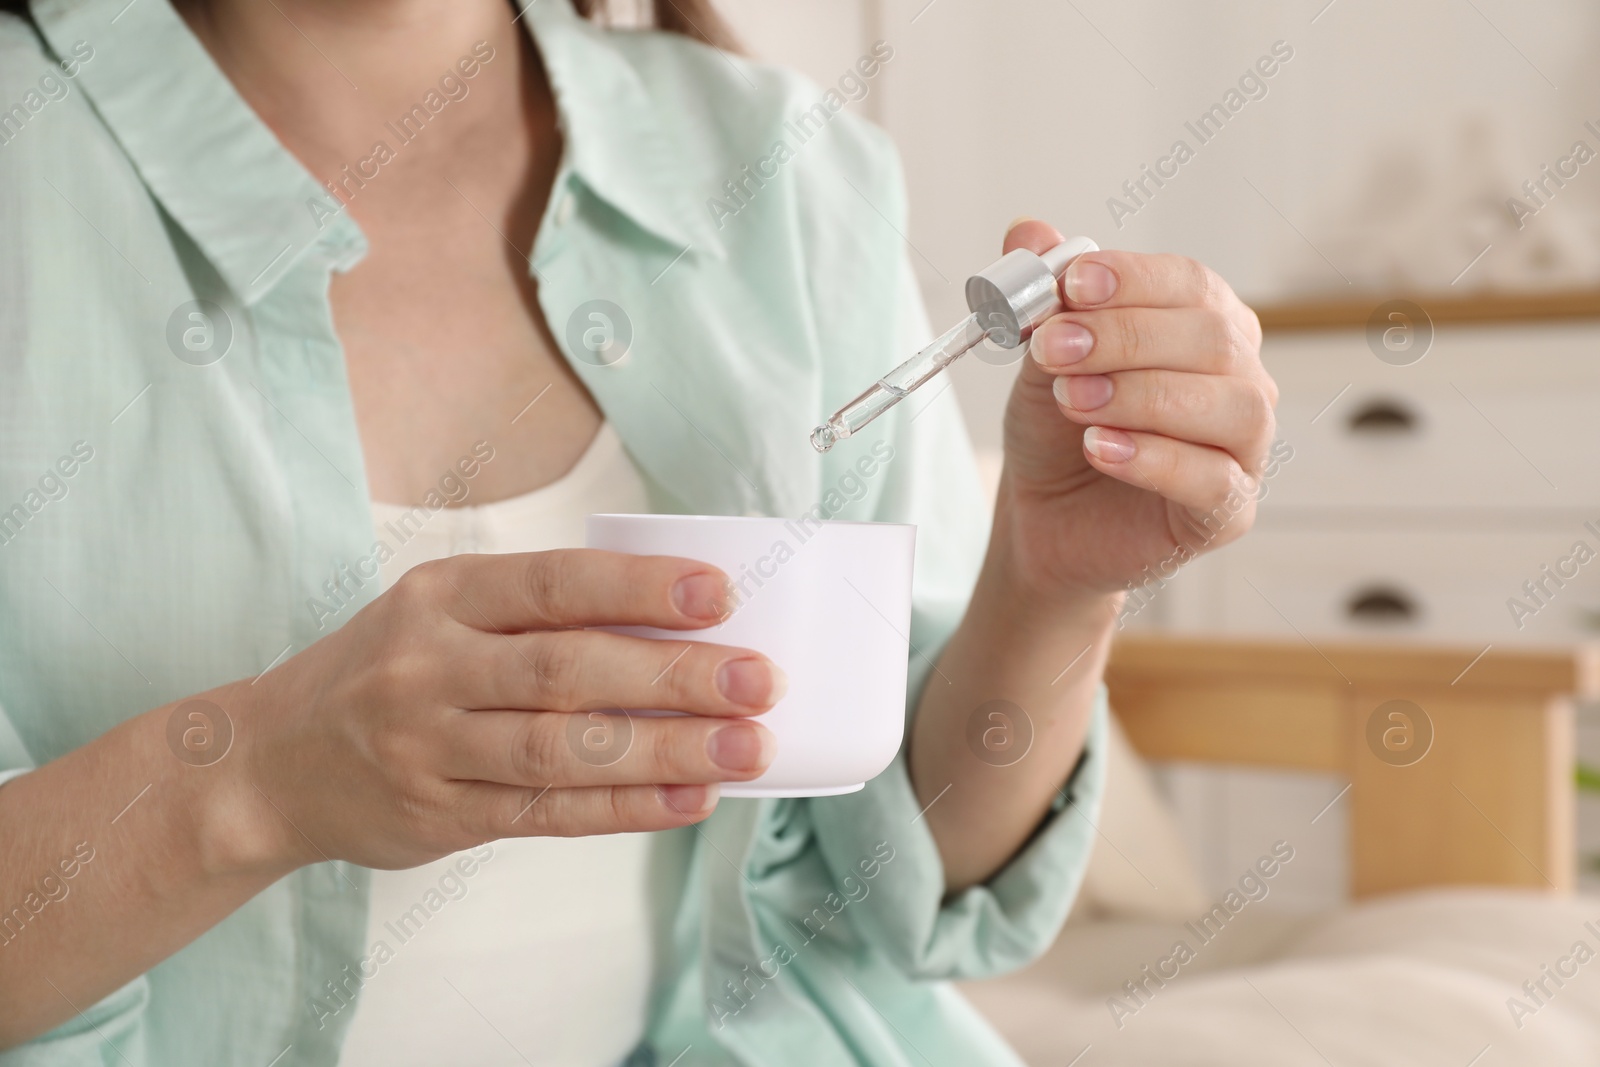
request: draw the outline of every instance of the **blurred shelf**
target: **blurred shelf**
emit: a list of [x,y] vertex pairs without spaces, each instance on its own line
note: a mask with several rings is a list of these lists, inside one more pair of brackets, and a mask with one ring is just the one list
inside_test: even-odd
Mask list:
[[1377,307],[1393,299],[1407,299],[1422,307],[1434,323],[1489,323],[1560,319],[1600,319],[1600,288],[1536,293],[1421,294],[1401,295],[1371,294],[1361,298],[1332,301],[1308,301],[1266,305],[1255,309],[1265,331],[1277,332],[1364,327]]

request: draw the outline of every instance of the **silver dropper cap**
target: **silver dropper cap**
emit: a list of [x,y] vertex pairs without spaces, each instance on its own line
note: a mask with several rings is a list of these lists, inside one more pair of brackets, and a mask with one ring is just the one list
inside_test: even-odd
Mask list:
[[1098,245],[1088,238],[1079,236],[1067,239],[1040,255],[1025,249],[1016,249],[1006,254],[979,273],[968,278],[965,289],[967,303],[991,341],[1003,348],[1013,348],[1027,341],[1036,327],[1063,308],[1058,286],[1058,277],[1073,258],[1083,253],[1098,250]]

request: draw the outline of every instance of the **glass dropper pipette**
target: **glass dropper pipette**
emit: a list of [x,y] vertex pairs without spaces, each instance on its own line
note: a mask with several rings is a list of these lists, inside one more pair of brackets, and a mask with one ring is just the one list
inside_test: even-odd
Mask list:
[[827,452],[840,440],[848,439],[987,337],[1002,348],[1014,348],[1028,340],[1036,326],[1063,309],[1057,278],[1077,255],[1099,248],[1090,238],[1073,236],[1040,255],[1024,249],[1015,249],[966,281],[966,298],[971,314],[872,385],[812,432],[810,440],[817,452]]

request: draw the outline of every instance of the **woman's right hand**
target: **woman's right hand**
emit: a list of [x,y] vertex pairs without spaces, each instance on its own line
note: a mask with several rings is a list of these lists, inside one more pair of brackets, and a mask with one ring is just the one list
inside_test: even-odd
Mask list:
[[[762,773],[774,754],[774,737],[750,718],[772,707],[787,686],[781,669],[756,652],[701,642],[653,640],[582,628],[633,625],[691,631],[716,624],[732,609],[730,585],[722,572],[696,561],[581,549],[524,554],[457,556],[416,566],[341,628],[257,679],[211,693],[235,720],[236,774],[243,774],[236,812],[251,812],[237,841],[241,864],[290,867],[332,858],[388,869],[415,866],[485,841],[510,836],[570,836],[667,829],[699,821],[715,807],[719,782],[748,780]],[[634,716],[609,724],[594,713],[599,708],[676,710],[691,716]],[[609,728],[632,736],[624,751],[595,752],[588,743]]]

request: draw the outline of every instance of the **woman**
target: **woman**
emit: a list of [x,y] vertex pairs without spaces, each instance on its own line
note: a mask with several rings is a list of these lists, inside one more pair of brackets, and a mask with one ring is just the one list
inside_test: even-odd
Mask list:
[[[1215,275],[1182,258],[1103,252],[1081,259],[1062,280],[1072,307],[1036,335],[1006,413],[1006,469],[990,530],[953,399],[909,402],[824,458],[806,446],[811,424],[927,335],[907,258],[898,163],[882,135],[844,112],[774,163],[774,144],[822,95],[792,76],[707,46],[722,35],[704,4],[664,2],[660,32],[608,32],[561,0],[511,10],[500,0],[185,0],[40,0],[0,20],[0,143],[0,424],[5,431],[0,559],[0,812],[0,1043],[15,1063],[269,1064],[351,1062],[794,1064],[1013,1063],[1001,1044],[939,979],[1001,972],[1043,951],[1069,907],[1094,836],[1104,710],[1099,678],[1122,594],[1149,564],[1236,538],[1253,518],[1252,474],[1271,444],[1275,390],[1259,364],[1256,319]],[[575,524],[587,510],[796,515],[821,502],[834,517],[918,523],[909,741],[901,759],[858,794],[824,799],[718,803],[717,783],[756,777],[774,752],[759,716],[783,694],[781,664],[704,642],[650,642],[582,628],[633,622],[695,633],[729,610],[726,576],[694,561],[579,551]],[[574,714],[601,705],[679,708],[693,717],[639,720],[628,756],[607,764],[566,741]],[[975,713],[995,699],[1016,705],[1032,747],[1008,767],[968,740]],[[1007,233],[1005,247],[1048,248],[1060,234],[1031,220]]]

